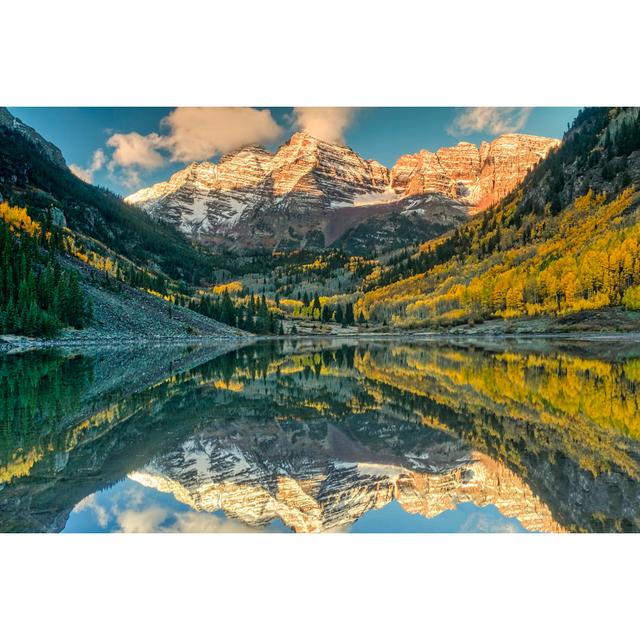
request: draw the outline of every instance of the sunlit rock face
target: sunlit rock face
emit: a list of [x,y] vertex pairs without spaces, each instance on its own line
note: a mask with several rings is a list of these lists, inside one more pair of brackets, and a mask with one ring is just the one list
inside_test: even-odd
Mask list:
[[[390,171],[377,161],[364,159],[345,145],[328,143],[298,131],[273,154],[263,148],[250,146],[222,157],[218,163],[196,162],[175,174],[168,180],[132,194],[126,200],[143,208],[153,217],[176,226],[186,235],[203,244],[239,247],[291,248],[305,246],[319,248],[335,243],[347,232],[364,224],[373,225],[368,234],[382,234],[381,242],[399,232],[413,242],[425,240],[462,223],[466,213],[479,211],[501,199],[524,178],[526,172],[558,144],[557,140],[517,134],[505,135],[480,147],[464,142],[452,148],[403,156]],[[385,228],[385,219],[401,216],[411,221],[406,230],[397,222]],[[440,215],[444,201],[450,214],[445,221]],[[433,196],[440,198],[434,205]]]
[[404,196],[433,192],[440,193],[468,205],[472,213],[483,210],[502,199],[522,181],[529,170],[548,155],[559,143],[557,139],[519,134],[504,134],[490,143],[484,142],[479,147],[463,141],[454,147],[441,149],[433,153],[423,150],[416,154],[401,157],[391,171],[391,184],[395,192]]
[[454,508],[457,503],[471,502],[481,507],[494,504],[505,517],[517,519],[527,529],[533,531],[560,532],[564,530],[553,518],[548,508],[531,490],[528,486],[504,465],[478,452],[474,452],[470,460],[453,471],[445,475],[412,474],[398,483],[398,501],[407,512],[433,517],[446,510]]
[[211,512],[220,510],[252,527],[262,528],[278,518],[296,532],[316,532],[338,530],[347,527],[372,509],[379,509],[396,499],[406,512],[432,518],[465,502],[472,502],[478,506],[495,505],[506,517],[517,518],[525,528],[537,531],[561,531],[548,509],[517,476],[502,465],[458,442],[439,443],[401,457],[391,457],[358,448],[358,456],[348,455],[355,445],[338,432],[330,430],[327,438],[320,442],[298,441],[294,448],[282,442],[243,442],[238,438],[202,433],[186,442],[172,454],[156,459],[140,471],[130,474],[130,478],[148,487],[173,494],[177,499],[197,510]]
[[273,158],[271,172],[275,197],[289,198],[289,205],[298,204],[298,209],[308,206],[330,207],[344,203],[350,204],[359,196],[383,191],[388,183],[388,172],[378,163],[371,163],[365,160],[348,147],[342,145],[326,143],[304,133],[295,133],[288,142],[280,148]]

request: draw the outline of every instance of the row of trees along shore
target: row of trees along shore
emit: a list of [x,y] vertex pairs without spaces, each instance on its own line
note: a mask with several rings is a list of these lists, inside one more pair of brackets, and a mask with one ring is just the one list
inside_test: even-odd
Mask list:
[[[257,334],[271,334],[280,335],[284,333],[282,318],[286,315],[280,307],[281,303],[278,295],[269,305],[264,294],[260,296],[241,294],[233,298],[226,289],[219,295],[204,295],[197,299],[177,295],[175,302],[223,323]],[[344,305],[322,304],[317,294],[311,299],[305,292],[301,305],[294,310],[294,318],[313,320],[324,323],[334,322],[346,327],[365,323],[364,315],[360,313],[356,321],[353,304],[349,302]]]
[[233,300],[226,289],[221,296],[201,296],[199,300],[188,299],[178,297],[177,302],[182,305],[213,319],[228,325],[253,333],[261,335],[268,334],[282,335],[284,332],[281,319],[276,316],[268,307],[265,296],[257,297],[252,295],[245,301]]
[[299,317],[322,322],[324,323],[333,322],[340,324],[344,327],[365,323],[364,315],[360,313],[357,318],[354,311],[354,306],[352,302],[348,302],[343,305],[339,304],[322,303],[321,299],[317,293],[311,298],[305,291],[301,299],[302,305],[294,311],[294,315]]

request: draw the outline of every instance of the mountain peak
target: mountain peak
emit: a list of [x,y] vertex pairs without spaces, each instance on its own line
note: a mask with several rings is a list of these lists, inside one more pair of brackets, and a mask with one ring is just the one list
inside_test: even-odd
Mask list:
[[247,145],[237,150],[225,154],[219,159],[218,164],[219,168],[225,165],[231,165],[239,167],[243,165],[256,164],[262,165],[270,162],[274,155],[262,146],[254,145]]
[[323,142],[323,141],[310,134],[307,130],[300,130],[293,133],[289,139],[289,143],[292,143],[308,141]]
[[295,132],[294,132],[285,145],[305,144],[317,147],[335,147],[347,149],[351,149],[342,142],[331,142],[312,135],[306,130],[300,130]]
[[[143,207],[153,216],[174,224],[186,234],[206,243],[248,246],[304,246],[308,235],[333,238],[335,234],[327,230],[328,220],[346,207],[352,211],[346,217],[378,215],[376,207],[386,207],[386,215],[407,215],[406,207],[426,217],[433,215],[433,195],[439,196],[442,211],[477,212],[501,199],[520,182],[528,170],[542,158],[557,141],[518,134],[498,138],[479,147],[463,140],[454,147],[439,149],[435,153],[425,150],[401,157],[391,171],[375,160],[366,160],[346,145],[327,143],[303,131],[298,131],[274,153],[255,145],[249,145],[223,156],[218,163],[194,163],[188,171],[178,172],[170,180],[129,196],[127,201]],[[446,225],[459,224],[464,215],[448,216]],[[343,233],[350,227],[338,221],[330,227]],[[414,234],[416,225],[408,225]],[[413,203],[409,205],[405,199],[410,197]]]

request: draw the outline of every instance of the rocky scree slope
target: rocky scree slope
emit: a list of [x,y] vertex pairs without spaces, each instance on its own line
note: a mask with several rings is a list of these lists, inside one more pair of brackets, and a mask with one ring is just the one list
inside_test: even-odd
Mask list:
[[69,329],[64,332],[58,341],[122,341],[185,340],[199,338],[236,339],[251,336],[246,332],[221,323],[189,309],[173,304],[153,295],[119,282],[112,282],[105,287],[102,273],[85,264],[68,258],[65,266],[77,269],[81,276],[81,285],[93,308],[93,319],[87,328],[80,330]]

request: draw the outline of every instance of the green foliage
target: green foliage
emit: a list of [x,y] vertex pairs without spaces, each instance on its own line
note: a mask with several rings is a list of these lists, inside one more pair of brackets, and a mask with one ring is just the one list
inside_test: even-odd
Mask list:
[[39,433],[35,426],[37,422],[47,422],[49,428],[54,427],[81,407],[80,397],[82,392],[91,379],[91,364],[87,358],[74,356],[70,358],[53,351],[34,351],[14,356],[0,357],[0,423],[4,426],[0,431],[0,467],[9,461],[1,455],[8,450],[25,451],[34,443],[30,440]]
[[46,249],[40,243],[46,244],[45,238],[22,233],[17,237],[10,233],[8,224],[2,220],[0,228],[0,332],[5,333],[14,333],[32,336],[53,337],[62,326],[85,327],[91,318],[90,305],[86,302],[80,286],[77,273],[62,268],[53,245]]
[[225,324],[253,333],[261,335],[282,335],[282,324],[269,308],[265,296],[258,297],[249,295],[247,302],[235,301],[230,295],[227,289],[219,296],[202,295],[199,299],[188,300],[179,297],[176,303],[186,306],[192,310]]
[[355,324],[355,320],[354,313],[353,303],[350,302],[345,305],[344,324],[351,326]]

